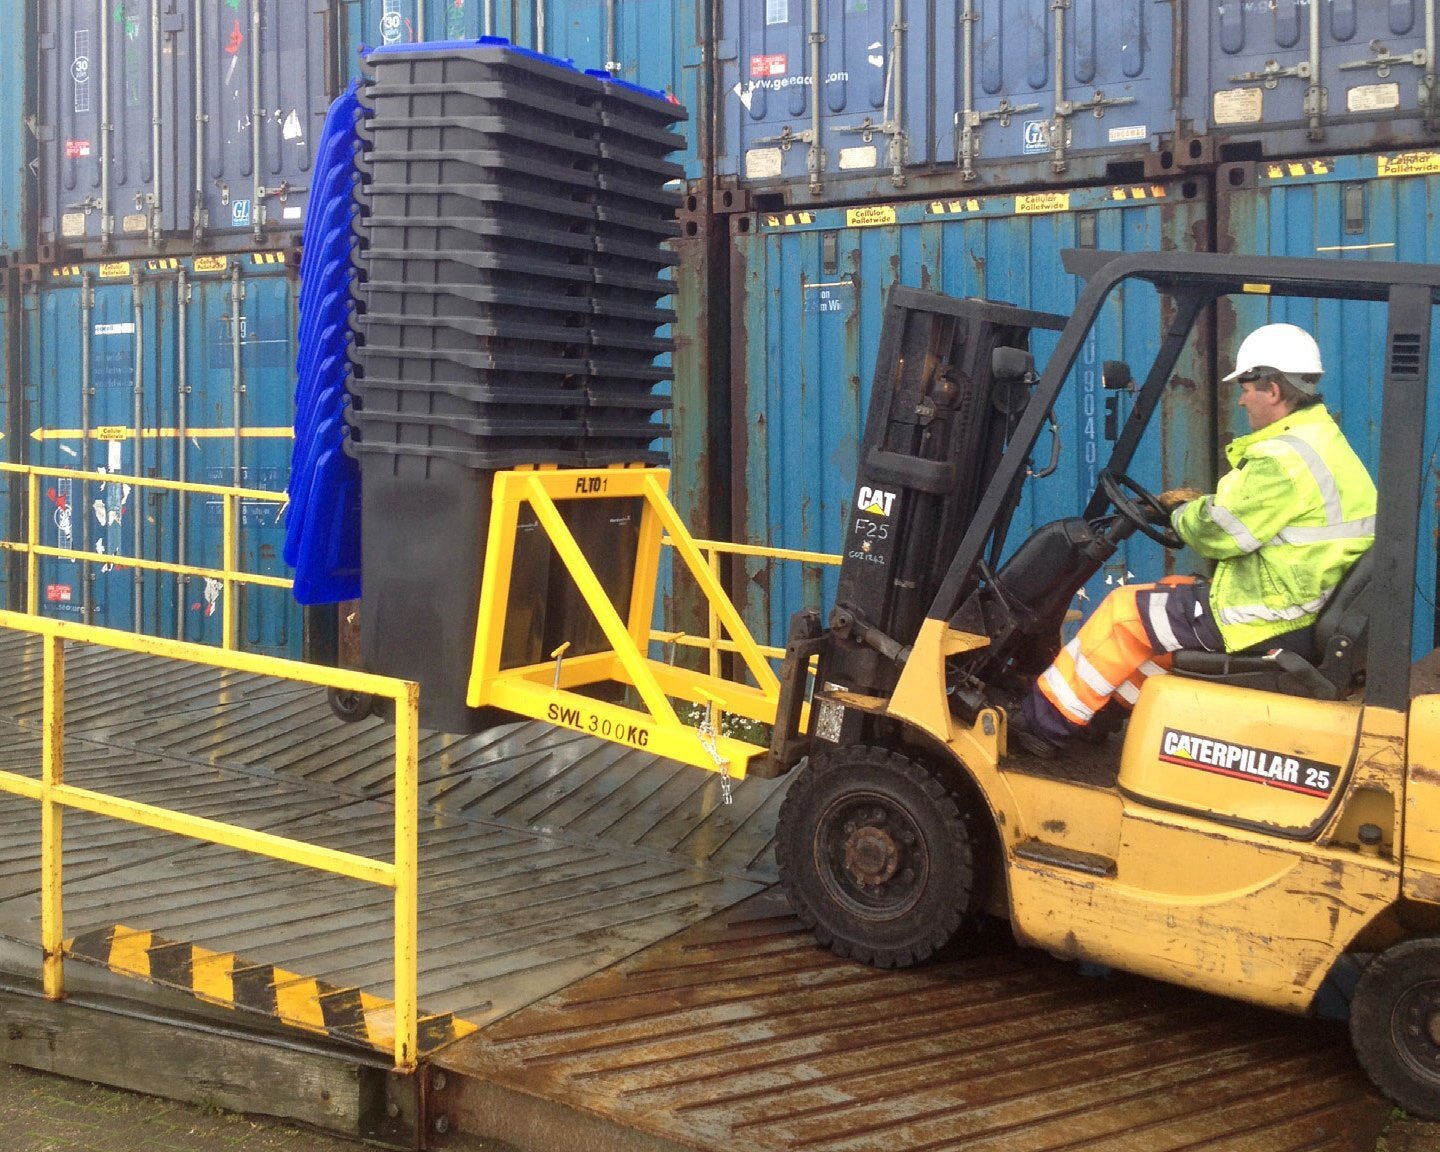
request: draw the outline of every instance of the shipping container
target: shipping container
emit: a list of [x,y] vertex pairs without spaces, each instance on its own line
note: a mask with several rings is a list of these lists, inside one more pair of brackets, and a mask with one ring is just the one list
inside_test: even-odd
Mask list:
[[607,69],[625,81],[670,94],[688,110],[689,120],[678,128],[686,136],[687,148],[673,159],[685,166],[687,181],[700,181],[709,172],[711,105],[704,47],[709,33],[709,0],[338,0],[341,65],[352,76],[358,68],[360,48],[409,42],[466,39],[492,35],[571,61],[580,69]]
[[[696,538],[730,540],[730,496],[728,443],[730,439],[728,295],[722,278],[728,270],[727,233],[712,222],[688,220],[686,235],[667,244],[680,258],[670,273],[676,283],[675,293],[666,303],[678,314],[669,331],[674,338],[670,453],[671,471],[670,497],[684,523]],[[709,605],[688,573],[674,573],[672,549],[663,553],[660,590],[654,627],[698,637],[706,635]]]
[[1181,163],[1284,157],[1432,145],[1440,141],[1436,71],[1436,5],[1434,0],[1328,0],[1324,4],[1295,0],[1268,0],[1264,3],[1213,0],[1190,4],[1178,56],[1187,62],[1176,154]]
[[42,261],[152,254],[196,248],[234,250],[257,247],[302,227],[314,147],[335,81],[331,65],[332,14],[323,6],[271,0],[230,0],[220,5],[171,0],[59,0],[40,6],[37,127],[39,135],[39,235]]
[[[1219,169],[1218,251],[1289,257],[1322,257],[1364,261],[1440,263],[1440,233],[1431,225],[1440,209],[1440,152],[1314,158],[1303,162],[1232,164]],[[1320,388],[1326,404],[1373,473],[1377,475],[1386,338],[1385,305],[1355,301],[1270,301],[1254,296],[1222,306],[1217,321],[1219,367],[1227,371],[1239,342],[1254,327],[1273,320],[1296,323],[1317,336],[1326,371]],[[1437,451],[1440,447],[1440,408],[1434,383],[1440,380],[1440,352],[1432,353],[1426,439],[1429,446],[1422,500],[1414,658],[1430,652],[1440,641],[1433,631],[1431,606],[1438,594],[1436,556],[1440,541],[1437,514]],[[1221,394],[1218,415],[1222,443],[1248,430],[1233,393]]]
[[[23,450],[20,358],[22,345],[19,336],[18,277],[13,269],[0,269],[0,461],[11,461]],[[0,608],[14,610],[23,608],[24,557],[18,553],[0,550]],[[8,477],[0,473],[0,540],[13,540],[12,526],[24,523],[24,492]]]
[[[24,463],[283,492],[288,475],[292,438],[296,319],[295,294],[281,255],[268,253],[57,266],[26,287],[21,300],[26,354]],[[41,565],[40,598],[45,615],[211,644],[220,643],[224,589],[216,580],[124,568],[124,556],[222,568],[223,502],[219,496],[139,490],[125,483],[57,478],[41,486],[41,544],[101,552],[116,558],[115,564],[46,558]],[[245,650],[299,658],[303,649],[301,612],[287,589],[240,587],[239,643]],[[238,567],[243,571],[288,578],[281,554],[284,532],[278,503],[247,499],[239,510]]]
[[[732,221],[732,303],[734,438],[734,531],[743,543],[834,553],[840,548],[852,495],[887,289],[894,282],[962,297],[975,296],[1068,316],[1083,285],[1062,270],[1060,252],[1073,246],[1125,251],[1206,250],[1209,185],[1197,179],[1017,196],[991,196],[737,216]],[[1157,296],[1147,286],[1131,285],[1109,304],[1057,406],[1055,431],[1041,436],[1031,463],[1038,472],[1055,462],[1054,473],[1030,482],[1009,538],[1012,545],[1033,526],[1081,512],[1110,449],[1099,370],[1106,359],[1126,359],[1142,380],[1158,347],[1164,319]],[[1130,472],[1154,491],[1186,482],[1205,487],[1214,480],[1213,395],[1205,371],[1209,338],[1202,329],[1187,347]],[[814,565],[745,563],[736,575],[736,599],[753,631],[780,643],[792,612],[833,603],[837,569]],[[1096,601],[1108,584],[1194,565],[1193,557],[1162,557],[1159,547],[1136,536],[1095,579],[1085,594]],[[1041,368],[1055,345],[1056,333],[1036,332],[1031,347]],[[1131,397],[1118,393],[1121,424]]]
[[1181,5],[1142,0],[965,0],[929,5],[897,0],[720,0],[716,17],[716,198],[724,211],[817,206],[906,195],[1063,186],[1168,175],[1229,160],[1433,144],[1437,141],[1436,4],[1431,0],[1236,3],[1226,0]]
[[1060,6],[1049,0],[974,0],[929,6],[897,0],[725,0],[717,16],[718,115],[716,175],[720,185],[770,197],[755,207],[833,203],[857,199],[994,187],[1077,183],[1139,174],[1159,135],[1173,128],[1173,7],[1144,0],[1077,0]]
[[12,14],[0,52],[0,265],[30,258],[30,251],[33,240],[33,202],[30,193],[32,185],[27,169],[31,137],[25,127],[25,118],[30,112],[30,83],[33,78],[33,36],[30,5],[25,4]]

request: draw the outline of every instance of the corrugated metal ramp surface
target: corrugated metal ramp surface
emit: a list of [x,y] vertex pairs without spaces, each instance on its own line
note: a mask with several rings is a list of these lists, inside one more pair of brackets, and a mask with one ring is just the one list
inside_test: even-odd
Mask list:
[[1298,1020],[1130,977],[1084,978],[1074,967],[1012,946],[1002,930],[978,958],[907,973],[883,973],[839,960],[816,947],[779,894],[772,890],[445,1050],[441,1065],[690,1147],[740,1152],[798,1149],[857,1152],[885,1149],[1020,1152],[1097,1149],[1137,1152],[1204,1148],[1232,1152],[1371,1149],[1390,1112],[1353,1062],[1343,1026]]
[[[747,781],[731,807],[720,806],[716,779],[667,761],[532,723],[465,738],[421,735],[420,1001],[423,1010],[483,1023],[519,1008],[758,891],[774,878],[769,843],[779,791],[773,782]],[[75,647],[67,658],[67,781],[384,859],[392,847],[392,730],[374,721],[347,727],[332,718],[320,690],[231,674],[147,658]],[[356,883],[71,812],[65,819],[67,937],[121,923],[340,984],[388,994],[392,938],[389,894]],[[38,805],[0,795],[0,936],[34,946],[38,973]],[[36,776],[39,762],[40,655],[36,643],[0,630],[0,665],[11,671],[0,686],[0,766]]]

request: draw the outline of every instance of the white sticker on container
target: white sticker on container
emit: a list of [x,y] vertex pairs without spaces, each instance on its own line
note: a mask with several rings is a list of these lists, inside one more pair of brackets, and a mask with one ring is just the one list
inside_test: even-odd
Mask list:
[[297,113],[293,108],[283,121],[282,132],[283,138],[288,141],[297,141],[301,139],[303,133],[301,124]]
[[764,179],[780,177],[783,169],[783,154],[780,148],[758,148],[749,150],[745,153],[745,175],[747,179]]
[[1346,105],[1348,112],[1357,113],[1392,110],[1400,107],[1400,87],[1397,82],[1356,86],[1347,90]]
[[289,221],[302,219],[303,209],[300,205],[287,205],[282,210],[282,219]]
[[1247,87],[1214,92],[1212,104],[1212,119],[1216,125],[1225,125],[1259,123],[1263,115],[1263,89],[1258,87]]
[[841,149],[838,158],[838,166],[840,170],[870,169],[876,167],[878,163],[878,151],[875,145],[866,145]]
[[1034,120],[1023,123],[1023,154],[1038,154],[1051,151],[1049,124],[1043,120]]
[[1148,139],[1148,128],[1143,125],[1128,126],[1111,128],[1108,132],[1108,143],[1143,142]]
[[61,216],[61,231],[63,236],[67,238],[84,237],[86,233],[85,213],[66,213]]
[[108,452],[108,463],[109,469],[112,473],[120,471],[122,464],[123,443],[119,441],[112,441],[107,444]]
[[137,329],[132,321],[127,323],[97,324],[93,326],[93,333],[96,337],[122,335],[133,335]]
[[142,213],[122,215],[122,231],[126,233],[134,233],[147,231],[147,217]]

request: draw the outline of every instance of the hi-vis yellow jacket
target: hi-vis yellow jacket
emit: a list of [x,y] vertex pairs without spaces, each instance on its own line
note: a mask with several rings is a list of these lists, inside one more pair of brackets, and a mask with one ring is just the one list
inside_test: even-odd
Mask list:
[[1225,451],[1233,470],[1222,478],[1214,495],[1189,502],[1171,513],[1172,526],[1190,548],[1217,562],[1208,599],[1228,651],[1239,651],[1312,623],[1346,572],[1373,543],[1377,493],[1371,477],[1327,411],[1318,403],[1231,442]]

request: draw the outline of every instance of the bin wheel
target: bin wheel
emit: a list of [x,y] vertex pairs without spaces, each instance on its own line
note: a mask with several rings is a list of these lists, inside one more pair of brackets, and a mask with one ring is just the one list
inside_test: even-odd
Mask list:
[[813,931],[818,941],[839,955],[883,968],[904,968],[945,954],[968,942],[978,930],[984,896],[980,837],[971,808],[928,767],[902,754],[877,747],[858,746],[838,749],[810,763],[794,781],[780,810],[777,832],[777,858],[781,883],[797,915]]
[[1397,944],[1374,958],[1361,974],[1351,1003],[1350,1024],[1352,1043],[1359,1061],[1378,1089],[1413,1116],[1428,1120],[1440,1120],[1440,938],[1419,938]]
[[370,716],[375,706],[375,697],[368,693],[331,688],[327,692],[327,702],[333,714],[342,721],[349,723],[357,723]]

